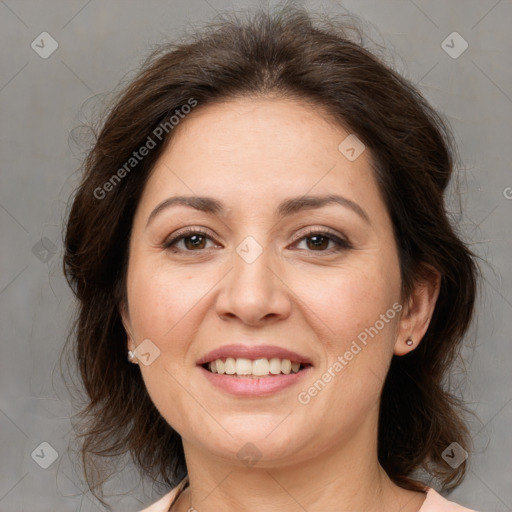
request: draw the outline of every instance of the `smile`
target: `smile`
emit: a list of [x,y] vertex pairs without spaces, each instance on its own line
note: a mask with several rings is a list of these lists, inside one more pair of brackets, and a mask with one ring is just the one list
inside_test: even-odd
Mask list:
[[212,373],[230,375],[238,377],[264,377],[280,375],[286,375],[298,372],[306,366],[298,362],[293,362],[289,359],[271,358],[261,358],[255,359],[227,357],[228,358],[219,358],[203,365],[203,367]]
[[245,344],[231,344],[218,347],[205,354],[196,362],[197,366],[210,385],[226,393],[240,397],[250,397],[257,398],[271,395],[296,384],[313,370],[313,361],[307,356],[280,346],[259,344],[254,340],[245,340]]

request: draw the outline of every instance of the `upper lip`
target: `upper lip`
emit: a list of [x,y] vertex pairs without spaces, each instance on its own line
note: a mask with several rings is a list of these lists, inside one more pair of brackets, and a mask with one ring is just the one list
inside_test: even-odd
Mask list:
[[206,354],[198,360],[197,365],[203,365],[212,361],[219,359],[231,357],[236,358],[245,358],[253,360],[263,358],[272,358],[289,359],[290,361],[305,364],[312,364],[310,359],[302,355],[288,349],[281,347],[269,345],[253,345],[231,344],[216,348]]

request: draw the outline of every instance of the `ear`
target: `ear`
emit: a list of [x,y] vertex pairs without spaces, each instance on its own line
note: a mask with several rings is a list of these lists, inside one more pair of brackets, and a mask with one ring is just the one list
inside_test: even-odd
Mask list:
[[[410,352],[418,346],[426,332],[430,323],[440,291],[441,276],[439,272],[430,266],[425,266],[422,277],[416,282],[402,313],[399,324],[397,337],[394,349],[394,355],[401,356]],[[406,343],[408,339],[412,339],[414,343],[410,346]]]
[[118,306],[119,315],[120,314],[123,326],[127,335],[127,350],[135,351],[135,345],[134,338],[132,333],[131,322],[129,314],[128,305],[124,299]]

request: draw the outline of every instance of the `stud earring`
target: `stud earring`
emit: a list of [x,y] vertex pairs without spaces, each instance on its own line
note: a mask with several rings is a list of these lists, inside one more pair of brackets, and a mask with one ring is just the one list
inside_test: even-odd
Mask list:
[[406,342],[406,343],[408,346],[412,346],[414,343],[412,339],[413,338],[408,338]]
[[135,359],[135,355],[133,351],[129,350],[128,351],[128,359],[131,363],[135,364],[139,364],[138,363]]

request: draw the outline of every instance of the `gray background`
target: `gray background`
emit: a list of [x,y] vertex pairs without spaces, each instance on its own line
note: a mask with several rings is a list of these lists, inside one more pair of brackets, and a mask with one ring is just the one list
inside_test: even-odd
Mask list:
[[[260,3],[224,0],[116,1],[83,0],[34,2],[21,0],[0,0],[0,61],[1,156],[0,217],[1,241],[0,272],[1,342],[0,371],[0,511],[91,511],[104,510],[90,494],[83,492],[84,485],[69,452],[71,402],[56,365],[65,339],[74,305],[61,273],[62,242],[61,231],[67,201],[76,181],[83,150],[70,139],[71,131],[91,115],[125,75],[130,76],[152,44],[174,37],[215,16],[216,12]],[[341,12],[341,5],[363,18],[370,36],[387,47],[396,68],[419,86],[426,97],[448,118],[456,135],[463,161],[460,184],[461,205],[449,198],[456,222],[474,250],[485,260],[481,265],[484,275],[478,309],[478,320],[468,338],[465,368],[453,374],[457,381],[465,377],[463,395],[479,417],[471,422],[475,447],[466,481],[448,498],[481,511],[512,511],[511,372],[512,289],[510,220],[512,211],[511,64],[512,1],[378,0],[335,2],[298,2],[327,13]],[[111,492],[127,494],[110,499],[114,510],[136,511],[163,492],[139,481],[129,465],[114,479]],[[60,46],[45,60],[30,45],[44,30],[50,33]],[[442,48],[442,43],[454,30],[468,42],[469,48],[455,59]],[[50,443],[58,457],[46,470],[39,465],[50,460],[50,449],[41,442]],[[461,50],[461,41],[454,40],[452,52]],[[41,239],[48,252],[41,251]]]

